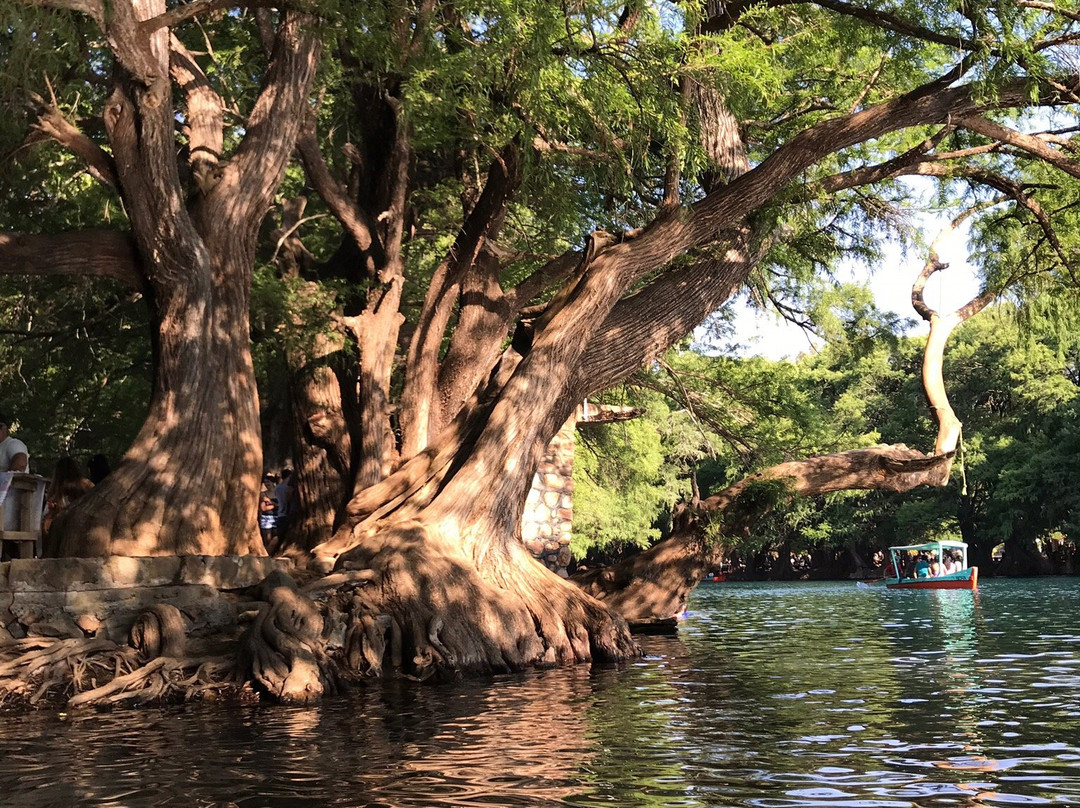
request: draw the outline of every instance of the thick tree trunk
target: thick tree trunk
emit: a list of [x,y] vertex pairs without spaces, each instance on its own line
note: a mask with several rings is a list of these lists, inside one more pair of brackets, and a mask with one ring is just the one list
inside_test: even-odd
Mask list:
[[374,585],[361,589],[353,603],[358,615],[389,615],[401,629],[406,672],[421,677],[434,673],[511,671],[530,667],[627,658],[639,653],[622,619],[569,583],[555,575],[533,559],[520,543],[499,543],[480,558],[470,551],[490,544],[492,536],[463,537],[459,525],[424,521],[385,527],[342,557],[343,566],[370,572]]
[[[249,304],[258,230],[293,152],[320,51],[309,16],[291,12],[281,14],[263,87],[245,123],[244,137],[226,164],[217,164],[222,152],[222,104],[196,63],[165,26],[144,30],[144,22],[166,12],[165,0],[120,0],[110,5],[107,34],[119,65],[104,117],[125,207],[146,278],[155,342],[155,386],[147,418],[135,441],[113,473],[89,495],[59,515],[53,527],[52,551],[64,555],[264,554],[255,521],[262,466],[258,403],[249,343]],[[198,178],[193,192],[184,187],[177,162],[176,109],[171,101],[177,87],[186,99],[191,172]]]
[[[258,402],[248,340],[248,291],[206,284],[192,289],[177,285],[167,297],[156,300],[156,383],[150,410],[140,433],[113,473],[83,499],[59,514],[53,527],[51,552],[57,555],[88,556],[112,555],[265,554],[255,524],[255,506],[262,471]],[[243,261],[245,256],[233,256],[232,261]]]
[[330,366],[317,360],[291,373],[288,384],[293,435],[294,472],[297,476],[298,509],[293,520],[279,535],[278,551],[285,549],[307,550],[331,537],[336,516],[351,495],[352,455],[352,441],[344,408],[340,377]]

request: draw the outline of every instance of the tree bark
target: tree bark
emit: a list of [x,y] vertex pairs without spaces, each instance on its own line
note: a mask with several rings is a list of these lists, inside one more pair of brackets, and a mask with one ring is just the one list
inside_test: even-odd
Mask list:
[[[165,12],[164,0],[130,0],[112,4],[107,33],[120,65],[105,112],[106,126],[151,305],[155,358],[155,386],[146,422],[115,471],[86,497],[59,515],[52,529],[54,554],[84,556],[105,555],[264,554],[255,521],[262,471],[258,403],[249,339],[250,288],[258,230],[298,138],[300,112],[307,98],[320,51],[308,15],[284,13],[261,92],[247,120],[245,135],[231,161],[189,195],[185,192],[176,161],[175,112],[171,102],[169,30],[142,31],[141,23]],[[214,118],[208,86],[198,80],[196,64],[187,61],[180,81],[196,114],[191,137],[213,151],[216,140],[206,127]],[[208,171],[215,166],[203,153],[198,163]]]

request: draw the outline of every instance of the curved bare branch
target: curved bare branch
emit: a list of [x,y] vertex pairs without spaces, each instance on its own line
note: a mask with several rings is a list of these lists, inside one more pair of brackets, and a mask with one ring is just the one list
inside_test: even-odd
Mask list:
[[948,267],[939,260],[939,249],[947,238],[968,218],[976,213],[980,207],[967,209],[944,227],[931,245],[927,261],[913,284],[911,297],[913,307],[930,325],[930,333],[927,339],[922,367],[923,384],[930,406],[938,423],[938,433],[935,445],[935,456],[941,456],[955,452],[960,436],[961,423],[949,403],[943,380],[943,359],[946,342],[956,327],[979,312],[994,299],[995,293],[985,291],[954,311],[943,315],[929,308],[924,299],[925,284],[932,275]]
[[344,189],[333,177],[318,145],[314,116],[310,114],[298,143],[298,151],[308,180],[352,238],[361,251],[369,250],[376,238],[374,226],[363,210],[347,194]]

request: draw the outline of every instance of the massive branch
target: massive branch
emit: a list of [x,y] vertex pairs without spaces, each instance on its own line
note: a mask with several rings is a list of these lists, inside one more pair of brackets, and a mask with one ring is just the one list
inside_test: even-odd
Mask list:
[[418,325],[409,346],[407,370],[401,408],[403,435],[403,455],[409,456],[423,449],[431,437],[445,422],[443,413],[432,412],[432,400],[428,393],[436,387],[439,368],[438,354],[462,283],[476,262],[486,241],[496,239],[513,193],[520,181],[516,147],[510,145],[491,165],[484,188],[465,221],[447,256],[437,269],[426,294]]
[[46,235],[15,233],[0,233],[0,275],[51,275],[114,278],[137,290],[142,290],[144,281],[137,254],[130,236],[112,230],[87,230],[55,235]]
[[315,33],[315,18],[307,14],[286,11],[278,29],[270,64],[265,75],[262,89],[247,120],[245,136],[232,159],[224,170],[221,182],[213,189],[214,210],[229,221],[246,222],[260,219],[271,204],[274,193],[296,146],[306,114],[307,93],[319,62],[321,46]]

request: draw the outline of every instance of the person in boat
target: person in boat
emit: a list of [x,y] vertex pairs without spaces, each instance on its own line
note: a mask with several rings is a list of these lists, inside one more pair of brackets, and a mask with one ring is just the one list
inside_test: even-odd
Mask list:
[[944,568],[944,574],[948,575],[957,572],[961,571],[961,563],[954,553],[947,553]]
[[912,577],[921,578],[930,577],[931,573],[931,566],[925,555],[920,552],[914,564]]
[[903,564],[902,577],[907,578],[914,578],[914,569],[915,557],[907,553]]

